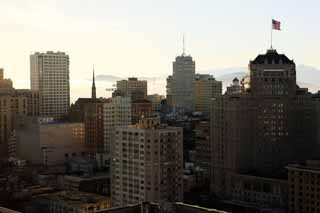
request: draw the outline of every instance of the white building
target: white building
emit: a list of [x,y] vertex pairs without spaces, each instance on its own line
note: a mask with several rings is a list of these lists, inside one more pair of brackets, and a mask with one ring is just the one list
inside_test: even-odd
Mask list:
[[172,201],[183,201],[183,130],[179,127],[171,127],[161,124],[159,118],[148,118],[140,121],[138,124],[125,127],[119,127],[116,129],[115,144],[115,155],[113,161],[112,188],[112,201],[115,206],[124,206],[137,203],[144,201],[159,202]]
[[[112,156],[113,145],[115,129],[119,126],[126,126],[131,124],[131,99],[130,97],[126,97],[116,96],[117,97],[110,98],[107,102],[103,104],[103,112],[104,146],[104,152],[103,156],[98,156],[101,154],[97,153],[96,152],[97,158],[101,158],[103,157],[105,164],[109,165],[110,167],[110,160]],[[101,162],[101,160],[98,161]]]
[[31,89],[34,90],[39,91],[40,101],[40,116],[52,117],[58,119],[62,116],[67,114],[69,110],[70,100],[69,72],[69,56],[62,52],[52,52],[50,51],[45,53],[40,53],[36,52],[30,56],[30,69]]

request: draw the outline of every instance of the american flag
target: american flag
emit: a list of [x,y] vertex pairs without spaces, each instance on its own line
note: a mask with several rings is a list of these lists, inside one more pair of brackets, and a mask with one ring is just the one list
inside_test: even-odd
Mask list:
[[272,29],[277,30],[281,30],[281,22],[276,20],[272,19]]

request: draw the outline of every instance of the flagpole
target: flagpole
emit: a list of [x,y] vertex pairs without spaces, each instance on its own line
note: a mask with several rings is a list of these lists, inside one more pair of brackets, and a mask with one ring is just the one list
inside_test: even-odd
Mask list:
[[[271,49],[273,49],[272,44],[273,40],[272,42],[273,37],[272,39],[273,35],[273,26],[271,21]],[[271,20],[272,20],[272,19],[271,18]]]

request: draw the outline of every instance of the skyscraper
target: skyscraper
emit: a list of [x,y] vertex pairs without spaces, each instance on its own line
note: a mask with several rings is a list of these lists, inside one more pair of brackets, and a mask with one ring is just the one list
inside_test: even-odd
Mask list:
[[31,55],[30,59],[31,89],[34,90],[39,91],[40,101],[40,112],[41,116],[52,117],[58,119],[65,115],[69,113],[70,97],[69,74],[69,56],[63,52],[55,52],[49,51],[45,53],[41,53],[37,52]]
[[194,96],[195,88],[195,63],[191,56],[187,56],[184,52],[181,56],[177,56],[175,61],[173,63],[173,72],[172,77],[170,83],[171,88],[167,88],[167,90],[171,91],[172,99],[172,105],[175,110],[194,111],[195,107],[195,94]]
[[[316,141],[315,109],[311,94],[306,89],[300,88],[296,83],[296,69],[294,61],[289,59],[285,54],[278,54],[276,50],[272,49],[263,54],[258,55],[254,60],[250,61],[248,76],[242,81],[241,90],[235,93],[227,93],[220,97],[215,98],[212,102],[211,121],[212,160],[211,189],[217,195],[224,197],[228,196],[232,199],[241,199],[232,196],[237,193],[233,187],[227,188],[234,185],[236,179],[233,174],[250,174],[258,176],[268,176],[276,174],[283,170],[288,163],[294,160],[298,160],[307,159],[315,155]],[[242,196],[243,200],[248,199]]]
[[169,201],[167,202],[183,201],[183,130],[179,127],[171,127],[161,124],[159,118],[146,118],[141,120],[135,125],[119,127],[116,130],[114,148],[115,153],[114,158],[112,193],[113,204],[116,206],[124,206],[129,204],[133,204],[145,201],[158,202]]

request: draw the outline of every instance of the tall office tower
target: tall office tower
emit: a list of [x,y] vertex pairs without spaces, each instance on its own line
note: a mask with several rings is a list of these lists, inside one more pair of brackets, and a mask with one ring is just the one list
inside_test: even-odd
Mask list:
[[290,161],[307,159],[314,155],[316,150],[316,123],[315,109],[311,94],[306,89],[300,88],[296,85],[296,70],[294,61],[282,54],[278,54],[276,50],[272,49],[262,55],[258,55],[253,61],[250,61],[248,77],[242,81],[241,92],[226,94],[212,101],[211,125],[212,157],[212,163],[211,186],[212,191],[219,196],[228,196],[235,199],[237,193],[234,188],[227,187],[236,184],[228,181],[235,181],[241,177],[233,178],[230,177],[231,173],[237,174],[242,173],[252,174],[260,176],[273,176],[283,170]]
[[128,78],[128,80],[125,80],[117,81],[117,86],[116,84],[117,90],[121,95],[122,95],[126,97],[131,97],[132,101],[146,98],[147,94],[147,81],[143,80],[138,80],[138,78]]
[[177,110],[190,111],[194,111],[195,107],[195,97],[194,93],[195,83],[195,63],[191,56],[186,56],[184,52],[181,56],[177,56],[175,61],[173,63],[173,71],[171,83],[172,100],[174,109]]
[[40,112],[41,116],[52,117],[59,120],[62,116],[67,115],[69,111],[70,99],[69,72],[69,56],[62,52],[53,52],[49,51],[45,53],[36,53],[31,55],[30,58],[31,89],[34,90],[39,91],[40,99]]
[[205,115],[209,115],[210,113],[211,99],[218,96],[222,95],[222,82],[220,81],[215,80],[212,75],[204,74],[196,74],[195,85],[195,109],[196,111],[204,113]]
[[171,127],[161,124],[159,118],[147,118],[140,121],[138,124],[125,127],[117,127],[115,137],[115,147],[114,166],[112,190],[112,198],[114,206],[124,206],[131,204],[139,203],[143,201],[162,202],[167,201],[171,202],[183,200],[183,132],[182,128],[176,127]]
[[131,124],[131,115],[132,111],[131,106],[131,97],[124,97],[118,96],[108,99],[108,101],[103,104],[103,113],[104,143],[103,148],[104,146],[103,155],[103,166],[110,167],[110,159],[112,158],[114,147],[113,149],[113,145],[115,134],[115,128],[119,126],[126,126]]

